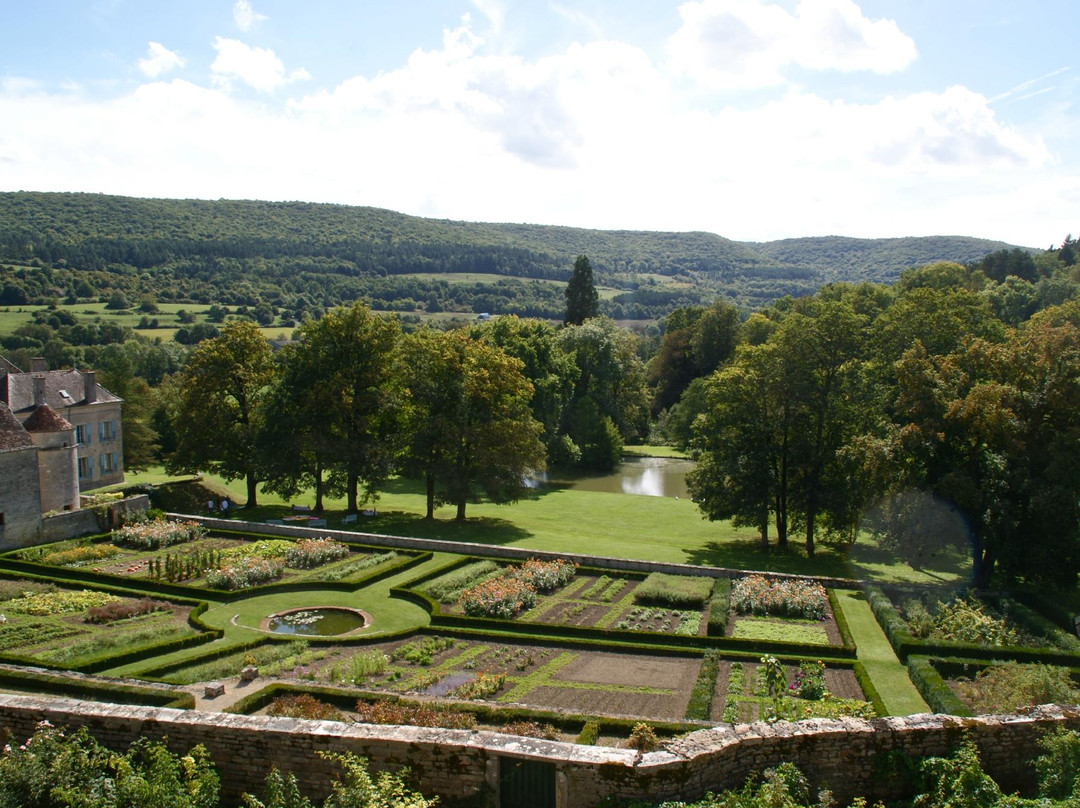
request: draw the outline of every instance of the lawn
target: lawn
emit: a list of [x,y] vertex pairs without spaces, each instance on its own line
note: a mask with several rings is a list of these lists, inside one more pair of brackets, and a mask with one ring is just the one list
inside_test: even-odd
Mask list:
[[[465,523],[456,522],[452,505],[437,509],[435,521],[424,520],[423,485],[418,481],[394,478],[384,488],[375,504],[379,516],[361,519],[355,529],[369,532],[643,560],[895,582],[938,584],[965,580],[970,564],[962,554],[939,556],[936,568],[915,570],[880,548],[864,534],[854,546],[819,545],[815,558],[807,558],[803,544],[794,536],[785,551],[773,544],[763,550],[755,530],[705,520],[690,500],[554,488],[540,490],[534,497],[511,505],[469,504]],[[310,493],[291,501],[261,492],[259,508],[237,510],[236,517],[257,522],[286,515],[289,503],[313,504]],[[235,502],[245,501],[245,487],[242,479],[228,483],[212,475],[203,475],[206,481],[229,491]],[[344,499],[325,500],[329,527],[338,528],[345,511]],[[157,467],[143,474],[127,474],[127,484],[142,482],[161,483],[167,479]],[[639,447],[651,452],[657,447]]]

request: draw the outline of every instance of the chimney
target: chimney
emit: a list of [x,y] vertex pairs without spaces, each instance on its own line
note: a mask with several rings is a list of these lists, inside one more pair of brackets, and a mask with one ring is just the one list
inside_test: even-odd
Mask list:
[[45,377],[38,375],[33,377],[34,407],[40,407],[46,403],[45,392]]
[[29,372],[34,373],[42,373],[47,371],[47,360],[42,357],[35,357],[30,359],[30,365]]
[[96,402],[96,371],[83,371],[83,376],[85,384],[84,404],[92,404]]

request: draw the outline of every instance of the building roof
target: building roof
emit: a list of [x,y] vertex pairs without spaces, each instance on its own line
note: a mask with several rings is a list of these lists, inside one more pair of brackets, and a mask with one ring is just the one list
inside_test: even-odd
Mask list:
[[[35,377],[43,377],[45,381],[45,403],[57,411],[65,411],[68,407],[81,406],[93,406],[86,404],[85,397],[86,376],[79,370],[61,370],[32,373],[22,372],[5,372],[0,367],[0,400],[5,401],[13,412],[18,413],[33,410],[35,403],[33,381]],[[122,400],[95,382],[96,394],[96,403],[118,402]]]
[[23,426],[27,432],[57,432],[74,430],[75,427],[45,403],[35,409],[27,419],[23,422]]
[[0,401],[0,452],[5,452],[28,448],[34,448],[34,443],[27,431],[4,402]]

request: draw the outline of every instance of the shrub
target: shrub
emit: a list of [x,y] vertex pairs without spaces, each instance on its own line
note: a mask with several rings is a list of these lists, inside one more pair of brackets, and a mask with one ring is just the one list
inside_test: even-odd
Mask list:
[[191,541],[206,535],[206,529],[196,522],[175,522],[152,520],[125,525],[112,531],[112,540],[122,546],[138,549],[156,549],[167,546]]
[[270,704],[267,709],[267,714],[273,716],[306,719],[342,721],[345,717],[340,710],[315,698],[309,694],[302,693],[277,697]]
[[158,611],[167,611],[171,608],[169,603],[145,598],[137,600],[119,601],[121,600],[111,601],[101,606],[90,607],[87,611],[84,619],[89,623],[105,624]]
[[644,604],[664,605],[673,608],[681,608],[702,607],[712,591],[713,581],[708,578],[675,575],[653,572],[634,591],[634,601]]
[[731,607],[731,579],[723,578],[715,582],[708,613],[707,636],[722,636],[726,635],[729,615]]
[[1034,761],[1039,785],[1038,792],[1040,797],[1056,800],[1065,800],[1074,794],[1080,777],[1080,736],[1077,732],[1060,728],[1039,740],[1039,746],[1044,752]]
[[600,729],[597,721],[590,720],[585,722],[579,735],[576,742],[582,745],[596,745],[599,740]]
[[685,715],[688,720],[708,720],[710,716],[715,692],[715,688],[719,667],[719,650],[710,648],[704,655],[698,678],[691,692]]
[[385,725],[436,727],[451,729],[473,729],[476,724],[476,716],[471,713],[438,705],[422,704],[413,705],[390,700],[379,700],[374,702],[358,701],[356,705],[357,720],[366,723]]
[[403,644],[392,651],[390,655],[392,660],[404,660],[413,664],[424,666],[431,665],[435,654],[453,647],[454,641],[447,637],[423,637],[420,641]]
[[242,559],[230,566],[223,567],[218,570],[207,571],[206,578],[207,585],[215,589],[233,590],[247,588],[278,579],[284,572],[284,562],[254,557]]
[[798,617],[806,619],[824,619],[827,614],[827,593],[820,584],[803,580],[788,580],[770,581],[763,576],[752,575],[736,580],[732,586],[731,601],[736,612],[753,614]]
[[334,753],[319,751],[320,757],[338,764],[344,770],[342,779],[334,782],[331,787],[331,794],[324,805],[345,808],[352,806],[370,806],[374,808],[434,808],[438,799],[427,799],[421,794],[410,789],[408,785],[410,774],[408,767],[404,767],[395,772],[382,771],[375,778],[369,773],[366,760],[351,753]]
[[1007,662],[988,667],[979,673],[974,680],[961,685],[961,694],[977,713],[1002,713],[1013,712],[1022,707],[1048,703],[1064,703],[1073,704],[1080,701],[1080,695],[1071,678],[1068,669],[1037,663],[1029,664],[1014,662]]
[[978,644],[995,645],[1012,645],[1017,643],[1018,637],[1016,630],[1010,627],[1004,619],[992,616],[981,602],[973,597],[966,599],[959,598],[939,606],[934,617],[933,629],[930,634],[931,639]]
[[384,654],[376,650],[369,651],[353,655],[349,661],[349,677],[353,684],[360,683],[370,676],[385,672],[388,666],[387,658]]
[[350,549],[344,544],[324,537],[324,539],[301,539],[285,551],[285,562],[287,566],[296,569],[310,569],[347,557]]
[[628,745],[632,748],[642,753],[654,751],[658,749],[660,745],[659,740],[654,729],[646,723],[636,723],[633,728],[628,739]]

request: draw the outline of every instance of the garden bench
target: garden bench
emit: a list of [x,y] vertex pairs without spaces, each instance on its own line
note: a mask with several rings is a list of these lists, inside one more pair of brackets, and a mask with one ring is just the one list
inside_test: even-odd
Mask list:
[[219,682],[208,682],[204,688],[204,698],[211,699],[223,695],[225,692],[225,685]]
[[367,509],[362,512],[365,517],[375,517],[378,515],[376,509]]
[[311,505],[300,505],[294,504],[291,506],[293,513],[306,513],[311,511]]
[[320,518],[318,519],[310,519],[308,522],[308,527],[327,527],[327,520],[324,518]]
[[355,523],[357,520],[357,513],[346,514],[342,519],[342,525],[346,524]]
[[284,521],[281,519],[268,519],[265,524],[279,525],[283,525]]

